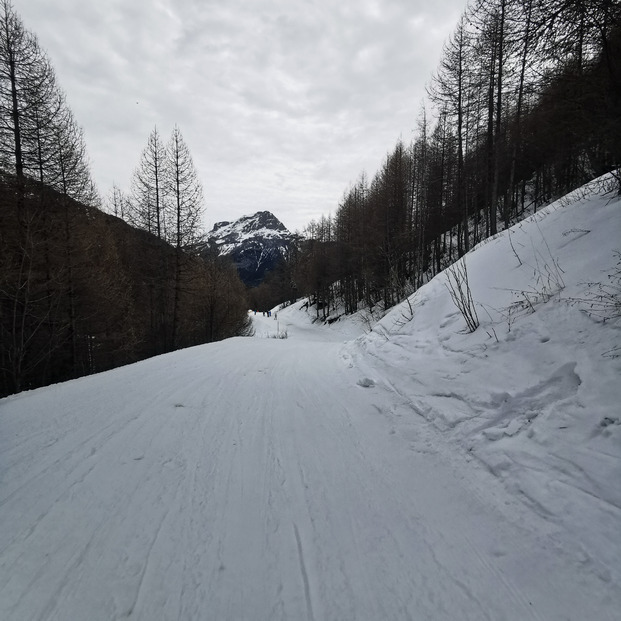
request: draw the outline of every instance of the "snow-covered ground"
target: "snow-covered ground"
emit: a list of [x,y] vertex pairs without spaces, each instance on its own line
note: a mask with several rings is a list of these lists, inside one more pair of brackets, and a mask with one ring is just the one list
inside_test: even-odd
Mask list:
[[621,608],[621,344],[619,321],[587,316],[599,282],[619,286],[616,251],[621,249],[621,201],[608,195],[555,204],[471,252],[465,261],[481,327],[469,335],[440,275],[368,331],[360,317],[321,327],[298,302],[270,317],[253,316],[257,338],[239,338],[177,352],[108,372],[0,400],[0,619],[11,621],[50,620],[402,620],[619,620]]

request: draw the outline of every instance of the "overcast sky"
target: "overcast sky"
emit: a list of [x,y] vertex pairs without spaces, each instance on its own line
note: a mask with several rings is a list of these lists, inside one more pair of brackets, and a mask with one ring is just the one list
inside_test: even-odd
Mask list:
[[205,227],[264,209],[272,211],[290,230],[302,229],[311,220],[334,211],[344,193],[364,169],[371,177],[400,137],[409,142],[424,100],[426,84],[439,61],[443,42],[450,35],[467,0],[216,0],[13,0],[15,9],[49,55],[74,116],[84,130],[93,176],[101,194],[107,195],[114,182],[125,191],[152,129],[156,126],[166,142],[176,123],[190,149],[206,198]]

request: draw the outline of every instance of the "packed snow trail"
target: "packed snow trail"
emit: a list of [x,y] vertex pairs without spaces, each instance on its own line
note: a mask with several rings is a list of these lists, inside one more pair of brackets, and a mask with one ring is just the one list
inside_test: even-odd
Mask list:
[[442,452],[412,450],[412,444],[391,433],[385,415],[397,416],[404,407],[395,395],[365,379],[338,342],[240,338],[174,353],[102,374],[0,400],[0,618],[6,621],[53,620],[266,620],[492,619],[604,619],[595,578],[555,543],[546,524],[520,523],[519,504],[501,490],[468,485],[468,476],[441,458]]

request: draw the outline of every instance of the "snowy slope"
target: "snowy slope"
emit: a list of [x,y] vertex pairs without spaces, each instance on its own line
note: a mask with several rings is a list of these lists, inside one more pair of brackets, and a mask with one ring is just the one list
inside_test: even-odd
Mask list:
[[[229,620],[528,619],[618,620],[621,607],[620,410],[619,323],[590,319],[572,299],[589,297],[586,285],[613,272],[621,225],[620,202],[606,197],[553,206],[512,230],[513,255],[507,233],[481,246],[465,258],[482,326],[472,334],[462,334],[464,324],[439,276],[417,293],[410,307],[397,308],[365,335],[362,323],[344,322],[318,327],[298,303],[272,317],[254,316],[257,338],[239,338],[173,353],[99,375],[0,399],[0,618],[7,621],[137,619]],[[535,300],[545,267],[555,263],[562,271],[563,288]]]
[[[621,375],[621,199],[610,194],[591,196],[584,189],[552,205],[465,256],[473,298],[481,325],[474,334],[463,333],[467,324],[449,297],[447,274],[441,274],[411,298],[410,303],[393,310],[358,345],[364,353],[359,360],[373,376],[401,395],[412,411],[442,433],[444,438],[478,461],[539,516],[554,525],[561,541],[567,535],[578,545],[584,566],[610,584],[621,584],[621,388],[619,382]],[[616,309],[599,298],[600,284],[616,295]],[[400,431],[409,438],[419,430],[410,420]]]

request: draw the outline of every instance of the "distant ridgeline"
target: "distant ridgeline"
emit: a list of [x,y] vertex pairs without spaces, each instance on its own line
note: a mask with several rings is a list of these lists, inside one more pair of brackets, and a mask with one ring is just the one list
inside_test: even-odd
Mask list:
[[261,284],[269,272],[273,270],[286,256],[297,236],[289,232],[285,226],[270,211],[260,211],[251,216],[244,216],[233,222],[217,222],[207,236],[207,242],[199,252],[205,256],[213,247],[218,249],[220,255],[230,257],[238,272],[240,279],[249,287],[255,287]]

